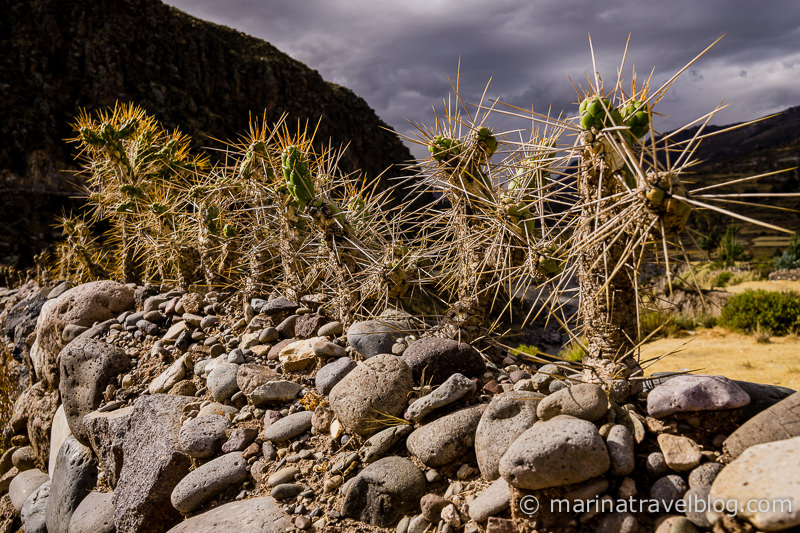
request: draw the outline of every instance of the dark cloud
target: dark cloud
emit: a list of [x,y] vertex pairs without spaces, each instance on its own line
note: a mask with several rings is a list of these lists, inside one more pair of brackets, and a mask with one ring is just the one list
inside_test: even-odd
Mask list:
[[[658,87],[721,34],[727,36],[674,84],[672,94],[657,105],[663,116],[657,124],[660,130],[672,129],[709,111],[723,100],[732,104],[712,121],[721,124],[750,119],[800,103],[800,29],[796,23],[796,0],[774,0],[768,3],[745,0],[675,0],[668,2],[629,0],[602,2],[583,0],[407,0],[401,3],[363,0],[167,0],[170,4],[198,17],[229,26],[267,41],[318,71],[328,80],[345,85],[367,100],[385,121],[407,136],[414,134],[409,122],[433,123],[432,105],[441,110],[461,58],[461,89],[465,100],[477,103],[489,78],[493,79],[486,96],[543,112],[573,112],[577,97],[567,77],[584,86],[592,69],[587,34],[591,34],[598,66],[607,88],[613,85],[628,33],[633,34],[627,65],[635,65],[640,81],[654,69],[653,85]],[[524,121],[505,119],[496,128],[504,129],[527,126]]]

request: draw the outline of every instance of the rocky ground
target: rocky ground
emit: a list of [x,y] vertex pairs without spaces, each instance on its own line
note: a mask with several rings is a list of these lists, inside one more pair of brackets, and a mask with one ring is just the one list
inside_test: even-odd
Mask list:
[[[783,531],[800,525],[800,395],[790,389],[711,376],[662,376],[641,382],[641,393],[611,401],[598,385],[578,382],[569,371],[553,365],[539,366],[508,354],[489,356],[470,345],[427,335],[414,318],[397,311],[344,328],[318,312],[325,296],[309,296],[297,304],[282,298],[254,299],[243,309],[230,307],[220,296],[102,282],[41,288],[34,283],[0,293],[1,321],[14,357],[6,371],[18,377],[22,389],[5,432],[10,446],[0,460],[0,531],[89,533],[355,531],[441,532],[584,531],[612,532]],[[767,511],[742,509],[736,516],[675,505],[710,498],[742,504],[750,498],[788,498],[793,505]],[[553,510],[549,503],[560,497],[574,502],[571,510]],[[620,509],[624,502],[645,502],[633,512]],[[540,502],[537,512],[525,515],[532,496]],[[598,512],[597,501],[616,505],[612,512]]]

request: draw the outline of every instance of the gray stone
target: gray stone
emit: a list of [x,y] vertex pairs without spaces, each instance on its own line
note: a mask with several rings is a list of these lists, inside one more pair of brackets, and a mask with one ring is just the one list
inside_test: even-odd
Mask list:
[[36,458],[36,454],[32,446],[23,446],[22,448],[15,449],[11,457],[11,461],[14,467],[15,467],[21,472],[35,468]]
[[610,468],[612,474],[616,476],[626,476],[632,473],[635,467],[634,444],[633,436],[630,431],[626,426],[619,424],[615,424],[609,431],[606,441],[608,451],[611,465]]
[[295,337],[295,326],[299,315],[291,315],[283,320],[281,323],[276,326],[276,329],[281,337],[281,338],[288,339]]
[[453,403],[472,393],[476,390],[476,383],[472,380],[457,372],[451,376],[431,393],[420,398],[413,402],[409,407],[407,412],[410,419],[415,421],[419,421],[427,415],[435,410]]
[[710,488],[719,472],[723,469],[724,465],[720,463],[710,462],[698,466],[692,470],[688,477],[688,484],[691,489],[701,490]]
[[188,456],[179,451],[178,440],[181,426],[180,420],[183,407],[193,400],[185,397],[164,395],[140,396],[134,403],[123,445],[123,461],[118,483],[113,494],[115,528],[121,533],[160,533],[180,518],[180,514],[170,505],[170,495],[176,484],[188,474],[191,461]]
[[742,454],[746,449],[755,445],[793,438],[800,436],[800,392],[797,392],[778,402],[747,421],[737,429],[724,441],[723,449],[734,458]]
[[16,446],[11,446],[4,452],[0,458],[0,476],[4,475],[7,472],[14,466],[13,461],[13,454],[20,448]]
[[646,469],[649,476],[654,478],[664,476],[669,470],[664,457],[661,452],[653,452],[648,455],[646,463]]
[[106,479],[112,487],[116,486],[122,466],[123,455],[122,451],[128,426],[128,420],[133,411],[133,407],[127,407],[113,411],[101,413],[95,411],[84,417],[84,423],[89,439],[89,445],[98,459]]
[[313,413],[309,411],[301,411],[287,416],[273,423],[266,427],[262,436],[265,441],[282,442],[290,440],[301,435],[311,429]]
[[163,372],[150,383],[149,390],[150,394],[155,394],[168,392],[174,385],[185,378],[187,372],[187,368],[185,362],[189,354],[185,354],[178,358]]
[[401,357],[411,369],[415,382],[420,383],[424,380],[433,384],[441,384],[452,375],[457,372],[469,377],[481,377],[486,371],[486,366],[482,356],[474,347],[466,343],[460,343],[451,339],[432,337],[425,337],[409,344]]
[[365,441],[358,453],[363,464],[369,464],[379,459],[388,454],[391,449],[404,437],[411,433],[414,428],[409,424],[403,424],[387,428],[377,433]]
[[707,517],[706,513],[708,505],[708,499],[710,487],[695,489],[691,488],[684,493],[683,498],[683,505],[687,518],[695,525],[705,529],[710,528],[712,524]]
[[[68,324],[64,329],[62,333],[62,339],[65,343],[69,343],[77,337],[82,333],[89,329],[88,327],[74,324]],[[157,328],[154,323],[153,326]]]
[[415,430],[409,435],[406,443],[408,451],[428,467],[438,467],[452,462],[466,454],[474,446],[475,432],[481,417],[481,405],[462,409],[426,424]]
[[264,496],[225,504],[184,521],[168,531],[168,533],[285,533],[292,529],[292,520],[272,497]]
[[608,401],[604,391],[599,385],[588,383],[580,383],[560,390],[548,396],[539,403],[537,409],[537,414],[540,419],[547,420],[559,415],[567,415],[594,422],[604,416],[608,409]]
[[50,481],[46,481],[27,498],[21,510],[21,520],[23,524],[23,529],[25,533],[47,533],[46,520],[46,511],[49,499]]
[[323,325],[318,329],[317,335],[322,336],[335,337],[340,335],[343,331],[343,324],[339,321],[333,321]]
[[58,454],[54,471],[52,477],[46,515],[47,530],[51,533],[68,533],[69,523],[73,513],[83,499],[93,488],[97,479],[97,471],[90,449],[82,445],[73,437],[68,437],[62,445]]
[[50,479],[48,474],[38,469],[30,469],[20,473],[11,481],[8,492],[12,505],[17,512],[20,512],[25,502],[31,494],[35,492],[39,487]]
[[653,484],[650,490],[650,497],[654,500],[656,500],[665,508],[681,499],[688,488],[685,481],[679,476],[674,474],[670,474],[657,479]]
[[208,374],[207,381],[207,387],[216,401],[220,402],[224,402],[230,399],[233,394],[239,390],[237,382],[237,374],[239,365],[231,363],[221,363]]
[[517,438],[535,423],[537,419],[536,411],[538,403],[544,396],[535,392],[523,391],[512,391],[495,396],[485,410],[478,425],[475,437],[475,450],[477,461],[483,477],[487,480],[493,480],[499,477],[499,463],[502,456],[513,442]]
[[744,390],[731,380],[722,376],[686,375],[680,375],[672,378],[654,388],[647,396],[647,409],[649,415],[658,418],[664,417],[679,412],[686,412],[731,409],[741,407],[750,403],[750,398]]
[[364,436],[370,436],[382,427],[376,419],[386,415],[397,417],[401,416],[407,404],[407,396],[414,386],[411,371],[401,358],[392,355],[382,354],[371,358],[360,364],[335,385],[329,395],[330,407],[344,427],[355,433]]
[[340,381],[352,370],[357,366],[356,362],[347,357],[341,357],[322,367],[317,373],[315,377],[315,384],[319,393],[323,395],[328,395],[335,385]]
[[417,510],[420,499],[425,493],[426,483],[424,475],[410,460],[392,455],[379,460],[363,469],[348,485],[342,505],[342,515],[380,527],[388,527],[396,523],[401,516],[412,513]]
[[275,327],[269,326],[271,327],[264,328],[259,334],[259,343],[265,344],[270,343],[277,341],[280,337],[279,333]]
[[[747,449],[718,473],[711,487],[709,496],[712,501],[720,499],[727,502],[736,501],[737,518],[747,521],[761,531],[783,531],[800,525],[800,436],[789,439],[755,445]],[[721,514],[712,509],[707,515],[712,523],[721,518]],[[760,505],[754,506],[752,502],[765,502],[773,502],[766,506]]]
[[269,316],[273,316],[283,314],[290,314],[295,312],[299,308],[298,304],[282,297],[263,302],[265,301],[258,299],[254,299],[251,302],[252,307],[257,314],[263,314]]
[[[56,414],[59,409],[59,391],[48,389],[43,381],[39,381],[22,392],[15,401],[11,418],[7,425],[16,433],[23,433],[26,429],[30,444],[34,449],[39,464],[48,464],[51,456],[50,444],[51,440],[51,430]],[[67,430],[66,418],[62,416]],[[52,454],[53,456],[59,451],[55,449]]]
[[270,495],[277,500],[282,500],[296,497],[299,494],[305,490],[305,489],[302,485],[293,483],[283,483],[272,488]]
[[346,356],[346,352],[345,348],[334,343],[328,341],[321,337],[314,337],[314,339],[310,346],[316,356],[322,359],[333,357],[342,357]]
[[281,469],[270,475],[267,481],[268,486],[273,487],[287,483],[295,482],[296,476],[300,474],[300,470],[294,466],[289,466]]
[[506,480],[502,477],[497,479],[487,488],[476,497],[469,505],[469,515],[471,519],[477,522],[484,522],[490,517],[503,511],[510,506],[510,488]]
[[381,354],[390,354],[392,346],[397,340],[409,334],[410,324],[406,321],[399,321],[386,318],[356,322],[348,328],[347,335],[348,344],[365,358],[369,358]]
[[294,400],[302,389],[302,385],[291,381],[283,380],[271,381],[257,387],[248,395],[248,398],[254,406],[259,407],[271,403],[285,403]]
[[194,458],[202,459],[212,457],[219,449],[226,436],[226,431],[230,425],[228,419],[223,416],[214,414],[201,416],[185,421],[179,432],[178,441],[179,450]]
[[514,441],[500,460],[499,471],[509,484],[518,488],[532,490],[554,487],[578,483],[605,473],[610,468],[610,461],[606,447],[594,424],[582,419],[561,415],[550,420],[537,422]]
[[212,402],[200,408],[198,416],[217,415],[228,417],[232,417],[238,414],[239,411],[236,407],[215,402]]
[[236,451],[243,451],[254,441],[258,434],[258,430],[256,428],[248,427],[238,427],[232,431],[227,441],[222,445],[222,453],[228,453]]
[[122,349],[99,340],[87,338],[78,338],[66,345],[59,355],[60,379],[59,390],[68,424],[72,433],[79,442],[85,445],[89,444],[88,435],[83,424],[83,417],[98,408],[102,402],[105,389],[116,377],[129,369],[131,361]]
[[602,514],[596,526],[595,533],[637,533],[639,530],[639,524],[636,518],[632,513],[622,512],[615,512],[611,513]]
[[172,505],[180,512],[186,514],[192,512],[212,499],[230,486],[241,483],[249,476],[247,460],[242,457],[240,453],[235,452],[224,455],[204,464],[191,472],[178,483],[173,490],[171,496]]
[[538,369],[537,373],[530,378],[535,390],[544,393],[548,393],[550,383],[558,376],[563,376],[564,373],[562,369],[555,365],[551,364],[546,364]]
[[114,518],[114,508],[112,500],[112,493],[93,492],[86,496],[75,511],[69,525],[69,533],[115,533]]
[[750,403],[742,408],[743,414],[743,419],[747,420],[796,392],[795,390],[785,387],[734,380],[734,382],[746,392],[751,399]]

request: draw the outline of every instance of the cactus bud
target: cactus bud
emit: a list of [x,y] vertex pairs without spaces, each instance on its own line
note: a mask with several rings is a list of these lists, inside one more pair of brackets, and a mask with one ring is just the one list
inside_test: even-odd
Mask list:
[[487,158],[492,156],[496,151],[498,147],[498,143],[496,138],[490,129],[486,127],[481,127],[476,133],[476,138],[479,148],[485,153]]
[[[606,127],[619,126],[623,124],[622,116],[617,109],[613,107],[607,99],[594,96],[583,100],[579,107],[580,125],[583,130],[590,130],[592,127],[599,131]],[[605,110],[608,109],[608,114]]]
[[624,124],[629,127],[630,133],[637,139],[641,138],[648,132],[650,117],[647,105],[642,101],[635,101],[629,103],[621,109],[621,114]]

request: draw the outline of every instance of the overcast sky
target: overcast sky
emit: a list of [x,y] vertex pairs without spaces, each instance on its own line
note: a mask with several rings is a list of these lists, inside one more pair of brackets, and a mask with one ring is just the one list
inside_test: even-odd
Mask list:
[[[327,80],[344,85],[363,97],[385,122],[408,136],[414,131],[408,121],[433,124],[432,105],[439,110],[450,89],[448,78],[455,79],[460,56],[462,92],[468,102],[477,102],[488,80],[492,78],[488,95],[522,107],[575,113],[576,94],[567,77],[585,85],[591,66],[587,35],[591,33],[600,72],[609,87],[613,85],[628,33],[633,33],[628,65],[634,64],[641,78],[655,68],[654,80],[658,86],[723,33],[727,36],[683,76],[655,111],[666,114],[654,124],[659,131],[671,130],[709,111],[724,100],[731,105],[713,120],[718,125],[759,117],[800,103],[800,5],[797,0],[614,0],[610,1],[560,0],[170,0],[166,2],[194,16],[219,23],[265,40],[319,72]],[[525,123],[503,121],[494,128],[523,127]]]

